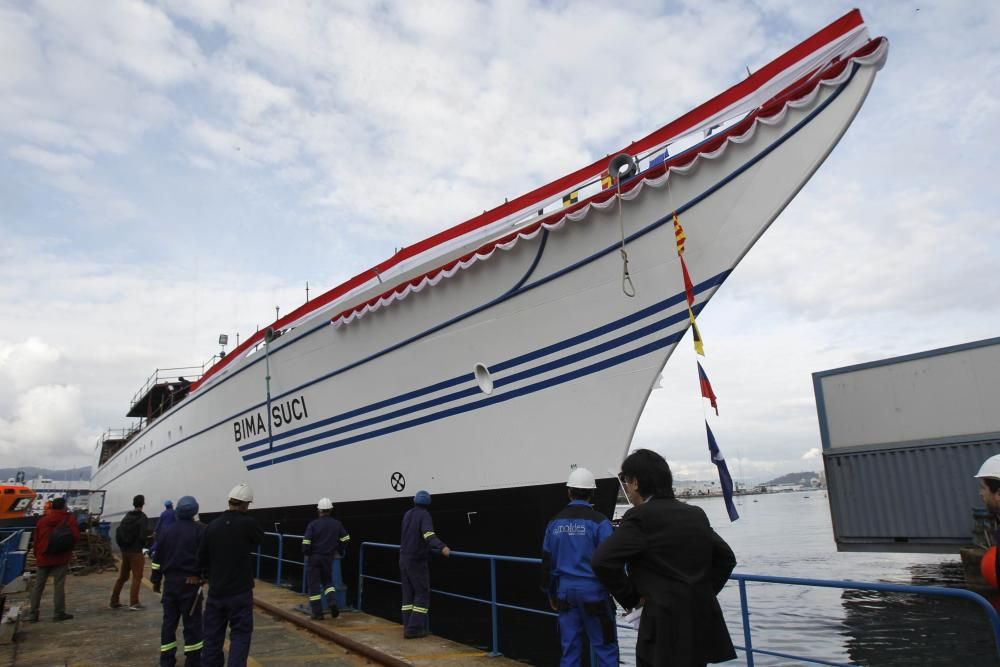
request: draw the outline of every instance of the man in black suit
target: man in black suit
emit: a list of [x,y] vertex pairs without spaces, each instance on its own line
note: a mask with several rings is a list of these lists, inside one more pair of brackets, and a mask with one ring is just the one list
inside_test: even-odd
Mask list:
[[723,588],[736,563],[733,551],[711,527],[703,509],[674,499],[671,470],[662,456],[649,450],[637,450],[624,460],[619,477],[633,506],[625,515],[618,529],[598,547],[592,558],[593,571],[625,609],[643,607],[636,645],[637,667],[692,667],[735,659],[736,654],[716,596]]

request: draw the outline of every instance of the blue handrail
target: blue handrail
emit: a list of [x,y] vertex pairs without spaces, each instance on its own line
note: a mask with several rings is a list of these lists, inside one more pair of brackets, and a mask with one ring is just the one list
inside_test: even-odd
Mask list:
[[[963,589],[910,585],[781,577],[734,573],[729,578],[738,584],[745,646],[735,645],[735,649],[745,652],[747,667],[754,667],[754,656],[758,654],[822,665],[845,667],[845,663],[838,663],[816,658],[794,655],[753,647],[748,599],[746,588],[747,582],[889,592],[966,599],[979,605],[985,612],[993,630],[997,651],[1000,656],[1000,616],[988,601],[976,593]],[[490,599],[479,598],[436,589],[431,589],[435,594],[491,605],[492,645],[491,656],[499,656],[498,608],[511,609],[550,617],[558,615],[550,611],[523,607],[499,602],[496,593],[496,561],[541,565],[542,559],[455,551],[451,549],[450,556],[490,561]],[[359,567],[357,596],[357,609],[362,611],[363,584],[365,579],[399,585],[400,581],[364,574],[364,555],[366,547],[399,550],[399,545],[374,542],[363,542],[359,550]],[[630,625],[618,624],[618,627],[631,629]]]
[[741,608],[746,646],[739,648],[747,653],[747,667],[753,667],[753,654],[758,653],[830,665],[839,664],[803,658],[753,648],[750,635],[749,612],[745,582],[770,583],[788,585],[899,593],[964,599],[979,605],[985,613],[994,633],[995,646],[1000,657],[1000,613],[981,595],[965,589],[911,585],[797,578],[734,573],[729,578],[739,583]]

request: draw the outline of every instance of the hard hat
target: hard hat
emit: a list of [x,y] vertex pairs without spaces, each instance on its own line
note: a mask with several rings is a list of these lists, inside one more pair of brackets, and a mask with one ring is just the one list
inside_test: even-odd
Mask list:
[[1000,453],[987,459],[982,465],[979,471],[975,476],[977,478],[991,478],[1000,480]]
[[172,508],[173,504],[172,500],[168,499],[164,501],[164,506],[167,508]]
[[183,496],[178,501],[176,509],[177,516],[181,519],[191,519],[198,514],[199,509],[199,505],[196,499],[191,496]]
[[241,483],[234,487],[229,493],[228,498],[248,503],[253,502],[253,490],[247,483]]
[[317,504],[317,510],[330,510],[334,507],[332,501],[328,498],[324,497],[319,500]]
[[567,486],[571,488],[582,489],[596,489],[596,482],[593,474],[586,468],[579,467],[572,470],[567,481]]
[[431,494],[425,490],[421,490],[416,493],[414,499],[414,503],[417,505],[429,506],[431,503]]

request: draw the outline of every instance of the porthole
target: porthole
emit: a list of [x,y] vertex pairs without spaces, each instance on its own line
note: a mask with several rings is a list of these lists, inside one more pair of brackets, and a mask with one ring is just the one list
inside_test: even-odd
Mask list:
[[488,368],[483,363],[477,363],[474,367],[474,375],[477,383],[481,391],[488,395],[492,393],[494,386],[491,374]]

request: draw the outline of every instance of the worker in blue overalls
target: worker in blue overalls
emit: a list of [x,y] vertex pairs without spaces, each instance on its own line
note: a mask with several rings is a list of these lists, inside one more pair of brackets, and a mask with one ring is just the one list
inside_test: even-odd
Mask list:
[[428,636],[427,616],[429,609],[430,590],[429,575],[429,557],[432,552],[439,552],[447,558],[450,554],[450,549],[436,536],[428,508],[432,502],[430,493],[422,489],[414,496],[414,507],[406,512],[402,520],[400,550],[400,568],[402,591],[402,621],[404,628],[404,638],[411,639]]
[[163,615],[161,630],[160,663],[161,667],[173,667],[176,663],[175,653],[177,649],[176,632],[179,621],[183,618],[185,667],[200,667],[203,644],[202,627],[202,607],[200,597],[202,580],[197,560],[198,551],[206,526],[193,520],[200,509],[196,499],[190,496],[185,496],[179,499],[176,510],[176,520],[158,533],[158,547],[151,559],[154,572],[159,573],[163,581],[162,603]]
[[566,482],[570,503],[550,521],[546,528],[543,544],[542,589],[548,595],[551,608],[557,611],[562,650],[561,667],[583,665],[584,633],[588,638],[600,667],[617,667],[619,655],[613,605],[608,592],[597,579],[591,567],[591,557],[598,545],[610,536],[613,530],[607,517],[594,510],[590,503],[596,485],[594,475],[586,468],[574,468]]
[[308,557],[308,575],[309,599],[313,620],[320,620],[324,618],[322,604],[323,597],[326,596],[331,618],[337,618],[340,612],[336,600],[332,572],[335,559],[338,554],[342,557],[346,554],[347,546],[350,536],[340,521],[331,515],[333,505],[331,499],[323,497],[317,503],[318,518],[308,523],[302,543],[303,554]]

